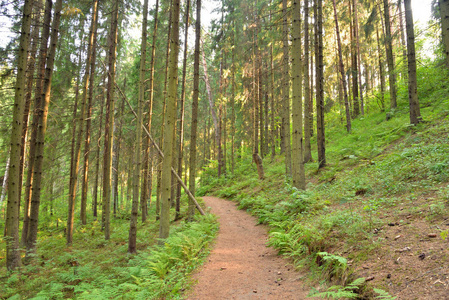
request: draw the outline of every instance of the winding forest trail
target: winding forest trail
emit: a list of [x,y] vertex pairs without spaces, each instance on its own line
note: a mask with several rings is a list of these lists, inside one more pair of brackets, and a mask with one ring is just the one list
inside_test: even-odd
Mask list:
[[275,250],[266,246],[267,236],[266,227],[256,225],[256,219],[245,212],[237,209],[235,203],[214,197],[203,197],[204,201],[219,218],[220,228],[215,245],[205,265],[193,276],[193,280],[198,282],[187,295],[187,299],[193,300],[218,299],[305,299],[307,294],[300,279],[302,275],[294,271],[292,266],[285,266],[289,263],[277,255]]

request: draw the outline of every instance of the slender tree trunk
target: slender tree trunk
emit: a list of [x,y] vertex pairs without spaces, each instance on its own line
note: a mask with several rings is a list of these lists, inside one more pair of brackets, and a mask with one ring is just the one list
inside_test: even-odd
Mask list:
[[[192,107],[192,116],[191,129],[190,140],[189,159],[190,157],[189,166],[189,189],[195,197],[196,186],[195,182],[196,178],[197,159],[197,139],[198,117],[198,109],[199,87],[199,75],[200,53],[201,27],[201,0],[196,0],[196,12],[195,35],[194,65],[194,79],[193,84]],[[193,203],[189,199],[188,218],[191,221],[195,212]]]
[[170,200],[171,178],[171,166],[173,158],[173,144],[174,127],[176,120],[176,105],[178,78],[177,72],[178,72],[179,35],[179,26],[180,4],[180,0],[173,0],[172,9],[172,20],[170,46],[169,74],[168,93],[165,121],[164,142],[164,155],[162,167],[161,182],[161,209],[159,233],[160,244],[163,244],[165,239],[169,237],[170,218],[169,214],[171,199]]
[[0,207],[2,207],[3,202],[6,196],[7,189],[8,183],[9,172],[10,164],[10,157],[8,157],[5,168],[5,171],[2,184],[2,192],[0,198]]
[[86,126],[85,135],[84,156],[83,179],[82,184],[81,207],[80,217],[83,225],[87,225],[87,203],[88,181],[89,160],[90,150],[91,128],[91,122],[93,99],[93,95],[95,79],[96,50],[97,34],[98,6],[98,0],[94,0],[92,8],[92,22],[90,36],[91,40],[90,44],[92,45],[91,51],[90,66],[89,89],[88,92],[88,100],[86,112]]
[[443,50],[446,61],[446,65],[449,69],[449,0],[438,0],[438,4],[440,9],[441,22],[442,28],[442,32]]
[[338,19],[336,7],[336,1],[334,0],[333,1],[334,17],[335,21],[336,31],[338,50],[339,64],[339,68],[341,76],[341,83],[343,90],[344,101],[346,118],[346,126],[347,132],[351,132],[351,119],[348,96],[346,79],[344,66],[342,54],[342,50],[340,34]]
[[[31,35],[31,47],[27,64],[27,70],[26,74],[27,78],[27,83],[23,118],[21,147],[20,176],[19,183],[20,181],[21,186],[19,190],[19,198],[21,198],[22,187],[26,153],[26,143],[28,136],[28,126],[30,115],[30,109],[32,96],[33,84],[35,82],[34,77],[35,69],[36,65],[37,47],[39,43],[39,30],[41,26],[39,26],[43,20],[41,18],[42,10],[42,6],[35,1],[33,11],[34,11],[33,20],[34,24]],[[22,232],[21,247],[25,246],[27,233],[29,222],[29,216],[30,200],[29,196],[25,202],[24,215],[24,219],[22,228]]]
[[[142,222],[146,221],[148,212],[147,211],[148,202],[147,198],[151,200],[152,180],[152,171],[150,165],[152,166],[153,162],[150,158],[149,154],[150,144],[149,137],[146,137],[144,145],[146,145],[143,152],[144,154],[143,176],[141,192],[141,200]],[[148,132],[151,133],[152,121],[153,114],[154,92],[154,72],[155,60],[156,42],[157,34],[158,22],[159,0],[156,0],[156,4],[154,14],[154,24],[152,38],[151,55],[149,81],[149,108],[148,119]]]
[[253,160],[257,167],[259,180],[264,180],[264,172],[262,159],[259,153],[259,124],[261,119],[259,113],[259,102],[261,101],[260,76],[261,69],[260,66],[261,62],[259,56],[258,42],[257,40],[259,24],[257,14],[257,0],[254,0],[254,21],[256,25],[255,28],[253,40],[253,67],[254,71],[253,78],[253,119]]
[[41,190],[42,172],[45,137],[46,133],[47,123],[48,109],[50,102],[50,96],[54,62],[59,32],[59,28],[62,6],[62,0],[57,0],[55,6],[54,15],[52,23],[50,46],[47,58],[43,92],[42,97],[43,101],[38,124],[38,129],[36,139],[36,147],[33,182],[33,189],[31,201],[30,222],[29,233],[27,237],[27,254],[31,253],[35,251],[35,244],[37,239],[38,227],[39,210]]
[[408,63],[409,102],[410,112],[410,123],[416,125],[422,121],[418,97],[417,88],[416,60],[415,49],[415,39],[413,19],[412,9],[411,4],[411,0],[404,0],[405,10],[406,23],[407,41]]
[[397,107],[397,97],[396,80],[396,76],[394,64],[392,38],[390,22],[389,0],[383,0],[384,9],[385,35],[386,50],[387,58],[388,69],[390,89],[390,108],[393,109]]
[[[187,0],[185,15],[185,27],[183,63],[183,68],[182,83],[180,105],[180,122],[178,132],[179,139],[178,148],[178,167],[177,171],[179,176],[182,177],[182,167],[184,143],[184,129],[185,107],[186,81],[187,70],[188,36],[188,31],[190,20],[189,18],[190,14],[190,0]],[[175,218],[176,220],[180,218],[180,209],[181,189],[181,185],[178,181],[177,187],[176,204],[176,214]]]
[[[235,57],[236,47],[233,47],[231,51],[232,51],[231,74],[231,173],[234,174],[235,168],[235,123],[236,119],[235,114],[235,62],[236,64]],[[233,29],[231,35],[232,33],[232,41],[235,46],[236,39],[235,36],[235,22],[233,19],[232,23]]]
[[304,99],[304,163],[313,161],[311,150],[311,130],[310,125],[311,119],[311,106],[310,100],[311,96],[310,93],[309,60],[309,2],[310,1],[306,0],[304,10],[304,61]]
[[106,108],[105,129],[104,154],[103,171],[103,213],[102,222],[104,231],[105,239],[109,241],[110,235],[110,210],[111,190],[112,156],[113,135],[114,113],[114,101],[116,54],[118,29],[118,0],[114,0],[111,21],[111,26],[109,34],[108,75]]
[[353,0],[354,12],[354,27],[355,31],[356,47],[356,51],[357,67],[358,65],[357,71],[358,85],[359,89],[360,105],[361,114],[364,115],[364,109],[365,103],[364,105],[363,90],[362,82],[361,69],[362,69],[361,62],[360,40],[359,33],[358,7],[358,0]]
[[401,76],[402,78],[407,75],[404,74],[405,70],[405,63],[407,60],[407,49],[405,37],[404,32],[404,23],[403,18],[404,20],[404,14],[402,9],[401,0],[398,0],[397,4],[399,9],[399,28],[401,41],[402,51],[402,55],[403,59],[404,69],[401,69]]
[[351,35],[350,33],[351,43],[351,68],[352,86],[353,100],[352,104],[353,110],[353,116],[354,118],[359,116],[360,112],[359,90],[358,79],[358,69],[359,69],[357,56],[356,31],[357,24],[355,22],[355,16],[354,1],[356,0],[352,0],[348,3],[350,10],[351,16],[350,29]]
[[385,96],[385,84],[384,67],[384,63],[382,57],[382,49],[380,46],[380,44],[379,31],[377,27],[376,30],[377,43],[378,57],[379,70],[380,82],[380,94],[381,100],[380,98],[381,104],[381,111],[385,111],[384,94]]
[[275,121],[275,104],[274,83],[274,71],[273,50],[273,46],[271,43],[270,48],[270,86],[271,108],[271,157],[273,160],[276,154],[276,141],[277,125]]
[[96,220],[98,213],[98,191],[99,179],[100,155],[101,143],[102,129],[102,125],[104,110],[105,103],[104,99],[105,93],[105,87],[106,87],[105,83],[106,75],[103,80],[103,94],[101,98],[100,109],[99,121],[98,132],[98,136],[96,140],[96,157],[95,174],[95,178],[93,188],[93,216]]
[[[29,151],[28,167],[27,176],[25,187],[25,192],[24,201],[25,205],[21,239],[21,245],[25,247],[29,229],[29,221],[31,202],[34,166],[35,150],[38,121],[38,110],[42,105],[42,94],[45,72],[45,67],[47,56],[48,41],[50,34],[51,13],[52,7],[52,0],[47,0],[45,4],[44,16],[41,37],[41,43],[39,51],[39,58],[37,76],[34,99],[34,108],[32,124],[31,128],[32,128]],[[21,192],[21,187],[19,190],[19,199]],[[22,136],[22,142],[26,142],[25,141]],[[22,181],[20,178],[19,180],[20,184]]]
[[220,140],[220,130],[217,117],[214,106],[214,102],[208,74],[207,69],[207,65],[204,50],[203,48],[202,55],[202,60],[205,79],[206,88],[208,96],[210,110],[211,112],[214,125],[216,147],[218,148],[218,165],[219,167],[218,172],[218,176],[221,176],[221,170],[220,166],[221,162],[220,151],[221,151]]
[[[138,203],[139,205],[139,191],[141,167],[141,145],[143,121],[142,123],[143,108],[145,85],[145,68],[146,58],[147,28],[148,6],[148,0],[144,0],[143,13],[141,47],[140,66],[139,83],[138,106],[137,113],[136,136],[134,162],[134,175],[133,197],[131,213],[130,224],[128,247],[128,253],[134,254],[137,253],[136,243],[137,235]],[[144,206],[141,210],[145,210]]]
[[[121,107],[117,115],[117,120],[114,124],[114,134],[117,138],[114,139],[113,144],[112,172],[112,187],[113,209],[113,214],[115,218],[119,209],[119,194],[118,190],[119,182],[119,176],[120,154],[122,138],[123,129],[122,131],[123,123],[123,114],[125,107],[125,102],[123,99],[121,102]],[[124,83],[124,88],[126,91],[126,83],[127,81],[125,76]]]
[[[81,78],[80,70],[77,70],[77,79],[75,95],[75,101],[73,113],[73,124],[71,145],[69,190],[68,209],[67,229],[66,234],[67,245],[72,244],[73,234],[74,214],[77,185],[77,179],[81,148],[81,142],[83,130],[84,117],[86,100],[85,93],[83,93],[81,105],[81,112],[77,119],[77,110],[79,95],[79,89]],[[88,75],[84,79],[83,90],[87,87],[90,65],[88,62],[86,69]],[[84,45],[83,42],[79,52],[78,65],[80,69],[81,63],[82,52],[85,52]],[[83,40],[84,30],[82,30],[80,38]],[[83,29],[84,27],[84,20],[80,24]]]
[[324,111],[324,78],[323,71],[324,73],[323,52],[323,27],[322,0],[317,0],[317,40],[318,49],[316,67],[316,95],[317,125],[317,144],[318,156],[319,168],[326,166],[325,145],[325,134]]
[[[172,13],[173,0],[170,0],[170,8],[167,40],[166,55],[165,73],[163,105],[162,112],[162,123],[159,143],[163,148],[165,143],[164,144],[165,122],[166,114],[167,90],[169,67],[169,60],[171,41],[171,36],[172,32],[171,30],[173,14]],[[156,211],[156,219],[160,218],[159,217],[161,203],[160,205],[162,190],[162,158],[159,158],[159,162],[157,165],[157,188]],[[161,150],[164,151],[164,149]]]
[[293,126],[292,143],[292,182],[293,186],[299,189],[306,189],[303,153],[303,121],[302,98],[302,86],[303,82],[302,69],[303,68],[302,64],[301,25],[301,9],[300,0],[293,0],[293,5],[292,12],[293,16],[292,35],[292,110],[293,114],[292,119]]
[[282,119],[283,125],[283,138],[285,150],[285,156],[286,176],[292,176],[291,155],[291,146],[290,123],[290,98],[289,93],[290,89],[289,80],[289,72],[288,35],[288,23],[287,0],[282,0],[283,26],[283,87],[282,91],[283,103],[283,115]]

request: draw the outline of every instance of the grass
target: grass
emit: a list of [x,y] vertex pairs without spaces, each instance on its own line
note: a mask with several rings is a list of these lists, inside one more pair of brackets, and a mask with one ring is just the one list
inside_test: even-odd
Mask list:
[[181,299],[183,290],[190,284],[188,275],[207,257],[209,244],[218,230],[218,224],[214,216],[209,214],[203,217],[197,217],[193,223],[181,222],[172,226],[171,233],[164,246],[155,246],[158,223],[154,220],[138,226],[138,255],[127,255],[127,241],[129,226],[129,221],[125,219],[113,219],[111,226],[114,230],[109,241],[105,241],[98,222],[82,227],[78,227],[72,247],[66,247],[63,229],[41,231],[37,247],[38,251],[31,263],[14,272],[7,273],[2,260],[1,273],[7,275],[0,278],[0,299],[65,299],[69,298],[84,299]]

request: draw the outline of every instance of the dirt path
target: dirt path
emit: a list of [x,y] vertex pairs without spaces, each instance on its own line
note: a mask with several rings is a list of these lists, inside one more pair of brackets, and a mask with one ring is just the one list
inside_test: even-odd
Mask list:
[[301,274],[295,272],[291,266],[286,266],[287,261],[277,256],[274,249],[266,247],[267,235],[266,227],[256,225],[256,220],[245,212],[237,209],[235,203],[214,197],[203,197],[205,202],[219,218],[220,228],[217,240],[207,263],[192,277],[199,282],[186,297],[191,300],[222,299],[305,299],[308,291],[304,290],[303,285],[300,280]]

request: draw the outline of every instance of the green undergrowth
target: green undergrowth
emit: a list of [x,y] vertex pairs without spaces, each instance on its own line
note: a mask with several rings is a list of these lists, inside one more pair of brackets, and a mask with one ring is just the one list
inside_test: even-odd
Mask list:
[[438,90],[430,89],[421,99],[421,113],[425,121],[417,126],[409,125],[406,91],[400,92],[398,109],[389,112],[391,118],[386,121],[385,112],[369,112],[366,116],[353,120],[352,133],[347,133],[339,116],[329,116],[326,134],[327,166],[318,170],[316,162],[306,164],[307,189],[303,191],[291,186],[290,180],[285,177],[284,157],[267,155],[264,159],[265,180],[258,180],[256,167],[251,160],[249,149],[237,163],[234,173],[217,178],[214,169],[206,169],[203,175],[199,192],[212,194],[238,202],[239,208],[247,211],[258,218],[259,223],[268,225],[270,229],[268,245],[275,247],[281,255],[288,257],[296,267],[308,270],[311,284],[323,283],[323,290],[327,286],[335,286],[327,294],[317,290],[314,295],[326,297],[336,292],[361,295],[370,298],[389,297],[388,293],[370,288],[364,283],[350,284],[358,279],[350,265],[364,261],[374,251],[382,246],[383,240],[376,235],[377,231],[385,222],[384,217],[390,214],[421,213],[429,220],[446,215],[449,204],[449,112],[448,88],[443,82],[438,84]]
[[48,233],[39,239],[38,250],[31,264],[23,266],[15,272],[3,275],[0,279],[0,299],[55,299],[180,299],[183,291],[190,283],[187,275],[200,265],[209,252],[209,244],[215,236],[218,229],[218,222],[213,215],[198,216],[194,222],[181,222],[172,226],[171,234],[163,246],[156,245],[157,222],[151,220],[138,226],[138,255],[127,255],[127,234],[129,227],[129,220],[114,219],[111,225],[114,229],[110,241],[105,241],[98,223],[81,228],[76,232],[73,247],[66,248],[63,230]]

